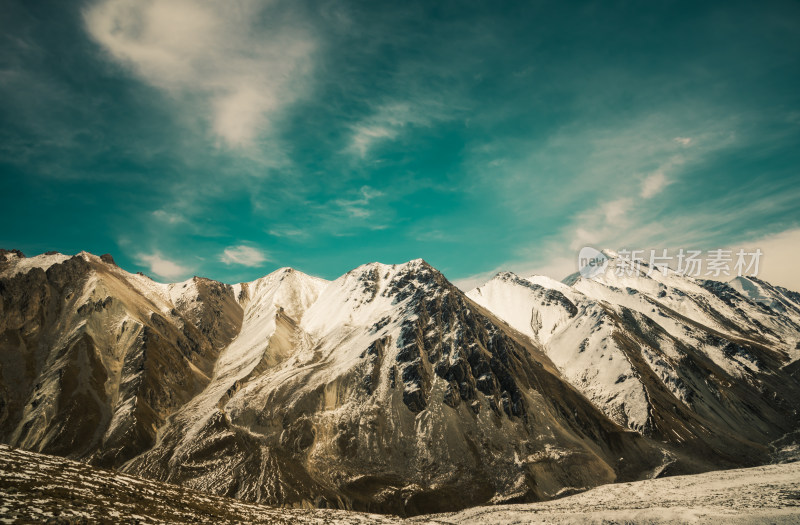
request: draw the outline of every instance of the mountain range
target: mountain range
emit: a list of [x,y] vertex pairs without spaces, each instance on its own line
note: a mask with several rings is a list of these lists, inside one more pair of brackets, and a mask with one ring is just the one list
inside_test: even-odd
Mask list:
[[199,277],[167,285],[119,268],[110,255],[48,253],[28,258],[19,251],[1,250],[0,257],[0,443],[241,500],[293,507],[321,507],[409,515],[457,510],[476,505],[547,500],[603,484],[764,464],[797,441],[800,419],[800,294],[749,276],[723,283],[641,268],[634,276],[618,276],[612,271],[591,279],[574,275],[562,281],[503,273],[465,294],[422,259],[396,265],[367,263],[330,282],[286,267],[252,282],[230,285]]

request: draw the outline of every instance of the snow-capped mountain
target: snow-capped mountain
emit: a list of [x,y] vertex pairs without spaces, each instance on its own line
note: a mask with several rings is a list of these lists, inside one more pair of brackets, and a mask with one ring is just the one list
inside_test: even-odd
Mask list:
[[202,330],[179,313],[168,297],[168,287],[120,270],[109,256],[100,258],[83,252],[69,259],[59,255],[46,255],[27,259],[7,254],[0,267],[0,292],[3,298],[0,333],[3,398],[0,431],[4,441],[35,450],[74,457],[89,458],[100,464],[116,464],[152,446],[157,430],[169,414],[200,392],[208,381],[219,351],[238,330],[235,320],[222,315],[224,304],[217,303],[209,290],[225,286],[218,283],[197,293],[196,302],[212,317],[217,310],[221,318],[203,325]]
[[[299,505],[332,506],[405,514],[464,507],[475,501],[551,498],[565,487],[583,487],[632,475],[608,442],[630,443],[631,465],[649,465],[660,460],[659,455],[612,423],[538,360],[536,349],[508,335],[423,260],[400,265],[366,264],[327,284],[308,308],[270,304],[261,318],[246,314],[240,338],[263,343],[242,353],[238,338],[220,356],[214,376],[205,391],[175,413],[163,430],[156,446],[125,465],[124,470],[254,501]],[[229,352],[245,365],[231,367],[237,375],[226,374]],[[270,331],[271,337],[248,335]]]
[[526,279],[505,272],[466,294],[514,328],[539,343],[568,381],[618,423],[647,436],[678,446],[678,450],[701,449],[726,461],[738,456],[757,462],[766,460],[771,442],[800,426],[797,397],[798,387],[797,343],[800,327],[794,318],[794,294],[752,279],[751,297],[736,291],[744,285],[741,279],[730,285],[718,282],[697,280],[669,271],[665,274],[644,267],[631,276],[610,271],[590,280],[576,274],[561,283],[539,276]]
[[602,305],[564,284],[542,276],[536,276],[530,279],[522,279],[512,273],[504,272],[482,286],[468,293],[469,298],[487,308],[516,330],[538,342],[567,380],[617,423],[642,432],[649,423],[649,409],[647,393],[632,364],[614,338],[615,320]]
[[675,275],[561,283],[542,277],[523,279],[506,272],[466,295],[421,259],[398,265],[366,264],[330,282],[285,267],[251,283],[228,285],[197,277],[181,283],[161,284],[117,267],[110,256],[47,254],[31,258],[2,250],[0,260],[0,440],[14,446],[77,459],[158,480],[246,500],[292,506],[319,506],[407,514],[452,510],[482,503],[542,500],[604,483],[765,462],[771,442],[798,428],[797,295],[756,280],[758,296],[739,293],[735,284],[695,281]]

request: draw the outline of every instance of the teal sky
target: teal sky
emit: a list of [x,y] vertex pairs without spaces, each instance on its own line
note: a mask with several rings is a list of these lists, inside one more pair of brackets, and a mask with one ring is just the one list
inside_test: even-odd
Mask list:
[[21,249],[30,256],[44,251],[112,253],[120,266],[171,282],[199,274],[227,282],[252,280],[284,265],[330,279],[370,260],[393,263],[422,257],[464,288],[501,269],[563,277],[574,271],[579,247],[677,248],[762,247],[766,278],[800,289],[795,272],[800,243],[800,5],[796,2],[507,2],[213,2],[120,0],[75,2],[11,0],[0,5],[0,211],[0,247]]

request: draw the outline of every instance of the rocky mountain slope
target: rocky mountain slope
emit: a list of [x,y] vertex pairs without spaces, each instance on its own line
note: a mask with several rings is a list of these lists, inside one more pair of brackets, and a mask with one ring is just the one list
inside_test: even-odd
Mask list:
[[42,452],[86,459],[100,465],[118,465],[153,446],[157,430],[172,412],[196,396],[207,385],[221,349],[226,347],[239,331],[243,316],[227,285],[201,279],[176,286],[186,287],[187,301],[173,303],[174,286],[159,285],[144,276],[130,274],[118,268],[110,257],[99,258],[85,253],[69,258],[59,255],[45,255],[27,260],[8,252],[0,263],[2,306],[0,313],[0,400],[0,435],[3,441]]
[[574,281],[571,285],[503,274],[467,296],[421,259],[400,265],[366,264],[329,283],[286,267],[251,283],[228,285],[197,277],[178,284],[162,284],[118,268],[110,256],[46,254],[31,258],[3,250],[0,265],[0,440],[13,446],[63,456],[141,476],[248,501],[291,506],[334,507],[405,515],[456,510],[477,504],[541,500],[605,483],[765,462],[770,443],[797,429],[797,304],[791,294],[757,281],[759,301],[727,285],[690,281],[676,276],[611,283]]

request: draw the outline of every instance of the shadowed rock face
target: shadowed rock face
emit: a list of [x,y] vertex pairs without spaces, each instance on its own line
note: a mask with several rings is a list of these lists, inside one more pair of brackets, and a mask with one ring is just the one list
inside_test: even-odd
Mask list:
[[[608,482],[763,461],[767,443],[796,427],[797,368],[772,346],[771,332],[758,339],[743,337],[747,327],[728,334],[720,321],[712,331],[673,309],[667,298],[622,290],[625,306],[591,300],[565,285],[541,286],[505,273],[501,284],[523,288],[526,307],[520,326],[505,320],[514,312],[474,302],[422,260],[391,266],[374,263],[362,266],[329,283],[285,268],[256,281],[232,286],[201,278],[164,286],[120,269],[111,261],[86,254],[24,259],[7,251],[0,266],[0,439],[15,446],[88,460],[93,463],[226,496],[278,505],[335,507],[406,515],[453,510],[482,503],[533,501]],[[642,304],[691,329],[693,339],[680,339],[642,313]],[[573,362],[609,367],[605,352],[623,366],[613,376],[575,375]],[[736,380],[723,364],[753,362],[760,372]],[[783,334],[784,325],[768,317],[760,322]],[[719,347],[721,358],[690,343]],[[720,291],[730,303],[740,300],[728,289]],[[708,317],[729,319],[728,311],[716,310]],[[596,352],[603,360],[577,361]],[[594,387],[609,382],[611,395]],[[703,300],[715,306],[713,290]]]
[[[79,255],[45,269],[35,267],[27,272],[0,279],[0,294],[3,300],[0,321],[0,433],[4,442],[34,450],[89,460],[100,465],[117,466],[153,445],[156,432],[168,415],[198,393],[207,382],[221,345],[178,314],[165,311],[130,284],[127,274],[111,264],[89,255]],[[206,308],[209,327],[214,327],[223,316],[215,296]]]
[[176,307],[180,315],[189,320],[196,329],[218,349],[228,346],[240,331],[242,323],[243,311],[233,292],[233,287],[219,282],[204,278],[194,277],[192,283],[196,289],[196,294],[191,301],[179,301]]
[[0,263],[6,263],[7,259],[11,259],[15,257],[20,258],[25,258],[24,253],[19,250],[12,250],[0,249]]

